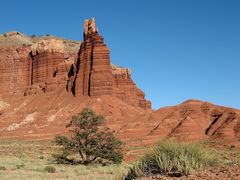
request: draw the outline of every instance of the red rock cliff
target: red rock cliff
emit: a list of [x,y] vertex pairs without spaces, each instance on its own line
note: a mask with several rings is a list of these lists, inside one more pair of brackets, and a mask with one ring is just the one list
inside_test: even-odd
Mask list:
[[88,96],[95,97],[105,95],[112,95],[116,96],[122,100],[132,105],[141,107],[145,109],[151,108],[151,103],[144,98],[144,93],[139,89],[135,85],[131,78],[130,70],[128,69],[120,68],[115,66],[111,66],[110,62],[110,58],[109,51],[108,47],[104,44],[103,39],[99,34],[96,27],[94,18],[89,20],[85,20],[84,25],[84,40],[81,45],[77,65],[77,74],[75,80],[75,85],[73,91],[76,96]]
[[30,86],[30,79],[29,75],[30,71],[30,61],[28,57],[29,49],[29,47],[21,47],[17,48],[11,47],[1,47],[0,50],[0,93],[14,93],[23,92],[25,87],[26,88],[29,84]]
[[[131,105],[145,109],[151,108],[151,102],[144,99],[144,92],[137,88],[131,78],[130,70],[111,65],[109,48],[104,44],[102,35],[100,36],[96,27],[94,18],[84,21],[84,40],[81,44],[79,51],[76,51],[76,47],[77,43],[72,41],[66,45],[66,40],[55,38],[47,37],[40,39],[32,38],[17,32],[6,33],[6,34],[0,36],[0,93],[10,94],[29,95],[48,92],[57,90],[61,88],[81,99],[82,96],[91,97],[97,97],[105,95],[114,96]],[[14,44],[9,44],[10,40],[14,42]],[[7,41],[7,46],[5,45]]]

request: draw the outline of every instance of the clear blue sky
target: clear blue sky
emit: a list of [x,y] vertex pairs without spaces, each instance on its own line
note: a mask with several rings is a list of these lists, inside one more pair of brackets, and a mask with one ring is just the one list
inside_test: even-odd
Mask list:
[[72,39],[81,40],[82,36],[84,19],[94,16],[100,32],[104,37],[106,44],[111,48],[111,59],[112,63],[123,66],[132,68],[132,76],[137,85],[145,92],[147,98],[151,100],[154,108],[170,105],[174,105],[191,98],[209,101],[217,104],[240,108],[240,1],[236,0],[123,0],[116,1],[110,0],[30,0],[2,0],[0,7],[0,33],[12,30],[16,30],[25,33],[29,35],[34,34],[40,35],[45,34],[52,34]]

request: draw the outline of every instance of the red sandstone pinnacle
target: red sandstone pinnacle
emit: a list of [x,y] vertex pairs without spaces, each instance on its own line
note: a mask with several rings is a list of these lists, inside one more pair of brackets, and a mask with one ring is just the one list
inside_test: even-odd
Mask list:
[[92,33],[98,32],[97,31],[97,27],[96,26],[94,17],[90,18],[92,19],[86,19],[84,22],[84,37],[90,35]]
[[124,70],[123,74],[115,72],[120,70],[121,68],[112,67],[110,63],[110,55],[108,47],[103,43],[103,37],[99,35],[96,26],[94,18],[84,21],[84,40],[81,45],[77,65],[77,74],[75,79],[74,96],[86,96],[95,97],[105,95],[111,95],[115,96],[128,103],[132,105],[141,107],[144,109],[151,109],[151,102],[144,99],[144,93],[136,87],[131,78],[130,71],[129,69]]
[[96,32],[92,33],[87,33],[82,44],[81,45],[79,55],[79,59],[77,65],[78,65],[75,90],[75,95],[77,96],[81,95],[85,96],[112,95],[113,76],[112,75],[109,54],[109,50],[103,42],[103,38]]

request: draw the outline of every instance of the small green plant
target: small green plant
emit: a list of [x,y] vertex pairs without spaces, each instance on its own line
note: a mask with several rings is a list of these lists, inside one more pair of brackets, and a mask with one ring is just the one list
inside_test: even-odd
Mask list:
[[218,143],[216,139],[212,139],[211,142],[211,144],[217,144]]
[[23,164],[19,164],[17,165],[16,166],[17,169],[20,169],[26,166]]
[[56,168],[53,166],[48,165],[50,166],[45,166],[44,171],[50,173],[55,173],[56,172]]
[[186,144],[183,143],[181,144],[174,141],[166,140],[160,142],[152,149],[147,152],[144,157],[131,168],[126,178],[127,179],[133,179],[137,177],[145,176],[149,176],[155,174],[163,174],[167,175],[176,176],[188,175],[193,171],[198,169],[202,169],[206,167],[220,164],[221,161],[218,154],[204,148],[199,144],[194,143]]
[[6,170],[6,167],[4,166],[0,166],[0,170]]
[[25,153],[26,152],[18,151],[17,151],[15,155],[17,158],[22,159],[26,158],[27,157]]
[[34,34],[30,36],[33,38],[37,36]]
[[39,159],[44,159],[44,156],[39,156]]
[[66,126],[71,128],[70,131],[72,134],[71,139],[64,136],[58,136],[54,139],[56,144],[62,146],[62,154],[53,155],[56,162],[69,162],[73,163],[75,160],[67,158],[69,155],[73,155],[77,153],[80,157],[81,160],[80,163],[87,165],[99,162],[104,162],[105,165],[107,160],[109,163],[117,163],[115,164],[121,163],[123,158],[122,151],[122,147],[123,143],[118,139],[114,136],[114,132],[111,131],[107,128],[100,127],[104,121],[104,117],[98,115],[90,109],[85,108],[82,112],[72,117],[70,123]]

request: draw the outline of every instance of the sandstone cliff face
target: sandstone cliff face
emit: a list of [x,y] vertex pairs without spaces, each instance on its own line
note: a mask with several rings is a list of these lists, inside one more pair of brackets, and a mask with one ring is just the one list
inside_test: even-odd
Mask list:
[[10,47],[1,47],[0,50],[0,92],[2,93],[6,92],[9,93],[15,93],[24,91],[24,88],[30,85],[30,80],[29,76],[30,70],[30,60],[28,56],[29,51],[29,47],[22,47],[18,48]]
[[128,68],[121,68],[116,66],[112,66],[113,82],[113,86],[114,94],[119,98],[122,100],[131,104],[138,104],[138,106],[144,109],[151,109],[151,102],[145,99],[145,95],[140,89],[136,87],[135,83],[132,81],[131,76],[131,70]]
[[31,58],[31,79],[31,84],[40,83],[53,78],[56,77],[58,63],[59,64],[64,62],[64,46],[62,42],[62,41],[57,40],[53,40],[49,41],[44,40],[31,46],[31,50],[30,54]]
[[[144,97],[144,93],[136,87],[130,76],[130,72],[126,72],[124,68],[120,68],[116,71],[116,66],[111,66],[110,61],[109,49],[104,43],[102,37],[98,34],[94,19],[85,20],[84,29],[84,40],[81,44],[80,50],[76,49],[77,43],[49,36],[39,38],[35,36],[31,37],[15,32],[6,33],[0,36],[0,93],[24,95],[26,96],[41,93],[46,93],[52,91],[57,91],[59,88],[72,94],[81,100],[83,96],[95,98],[104,95],[109,95],[117,97],[131,105],[145,109],[150,109],[151,105],[150,101],[146,101]],[[123,71],[120,73],[120,69]]]
[[6,48],[2,47],[0,49],[0,81],[1,93],[10,94],[26,95],[35,94],[39,91],[48,91],[51,85],[50,85],[49,81],[57,83],[63,84],[67,81],[67,77],[64,79],[59,79],[59,75],[65,71],[65,77],[70,69],[62,68],[60,64],[65,62],[64,54],[64,50],[62,42],[58,40],[52,40],[48,41],[44,40],[32,45],[21,47],[11,47]]

